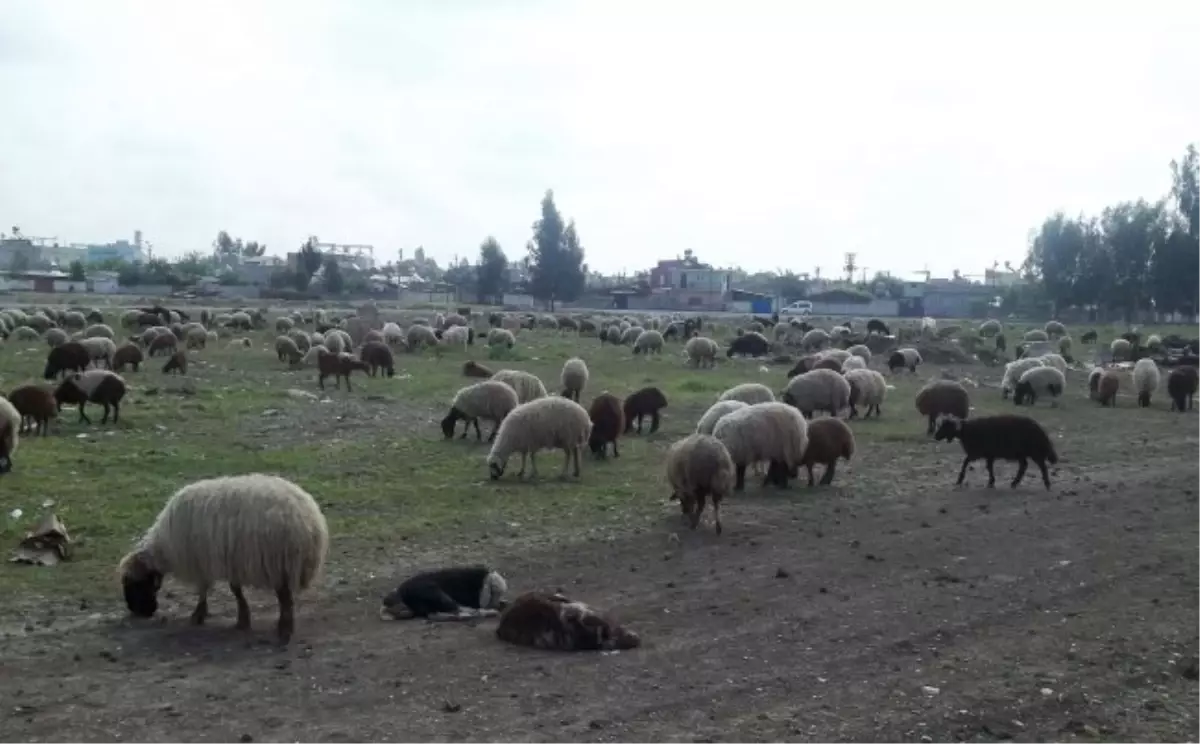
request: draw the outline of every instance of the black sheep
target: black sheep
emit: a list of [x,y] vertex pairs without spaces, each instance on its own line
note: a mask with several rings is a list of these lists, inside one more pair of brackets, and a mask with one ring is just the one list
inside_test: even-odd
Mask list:
[[667,406],[667,401],[663,393],[657,387],[647,387],[634,392],[626,398],[623,404],[623,412],[625,420],[625,432],[629,433],[633,428],[636,418],[638,434],[642,433],[642,421],[644,416],[650,416],[652,420],[649,433],[654,433],[658,430],[660,423],[659,411]]
[[606,391],[595,397],[589,407],[588,413],[593,425],[589,437],[589,448],[599,459],[607,456],[607,446],[611,441],[614,457],[619,457],[617,441],[619,437],[626,429],[626,421],[620,399]]
[[59,412],[64,404],[78,405],[81,422],[91,423],[85,412],[85,406],[89,402],[102,404],[105,409],[101,424],[107,423],[111,407],[114,425],[119,421],[120,404],[126,392],[126,385],[120,376],[108,370],[90,370],[69,376],[59,385],[54,394]]
[[891,335],[888,326],[882,321],[876,318],[873,318],[867,321],[867,331],[868,335],[874,333],[884,335]]
[[90,355],[85,347],[77,341],[70,341],[50,350],[44,370],[44,379],[50,380],[68,372],[83,371],[87,368],[90,362]]
[[737,354],[755,357],[770,355],[771,348],[770,344],[763,336],[757,333],[751,332],[736,337],[731,343],[727,353],[727,357],[732,357]]
[[1084,332],[1080,338],[1081,342],[1085,344],[1094,343],[1097,341],[1098,333],[1094,330],[1089,330]]
[[986,459],[989,476],[988,488],[995,486],[994,460],[999,459],[1019,462],[1018,472],[1011,485],[1014,489],[1025,475],[1028,463],[1031,459],[1039,466],[1046,489],[1050,490],[1050,479],[1046,463],[1055,464],[1059,461],[1054,446],[1048,435],[1038,422],[1027,416],[1004,414],[962,420],[949,416],[942,420],[935,434],[935,440],[948,442],[958,438],[966,454],[956,484],[962,485],[969,464],[976,459]]
[[1167,378],[1167,389],[1172,402],[1171,411],[1184,412],[1191,409],[1194,401],[1194,397],[1200,384],[1200,377],[1196,368],[1191,366],[1182,366],[1173,370]]
[[432,621],[445,620],[462,620],[496,615],[506,604],[504,597],[507,587],[504,577],[484,565],[449,568],[421,573],[406,580],[394,591],[382,599],[381,615],[399,619],[422,617]]

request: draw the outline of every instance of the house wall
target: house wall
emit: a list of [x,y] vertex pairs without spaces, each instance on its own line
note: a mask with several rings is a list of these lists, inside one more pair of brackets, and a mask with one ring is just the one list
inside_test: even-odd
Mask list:
[[836,303],[813,301],[813,315],[851,316],[858,317],[895,317],[899,315],[899,303],[895,300],[878,298],[868,303]]

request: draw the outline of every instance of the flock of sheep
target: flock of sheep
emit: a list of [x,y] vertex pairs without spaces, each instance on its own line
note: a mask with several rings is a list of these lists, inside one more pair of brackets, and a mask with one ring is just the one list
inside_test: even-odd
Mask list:
[[[947,337],[930,318],[893,336],[885,323],[872,318],[857,332],[850,322],[820,330],[802,322],[755,317],[728,342],[725,356],[780,357],[782,351],[800,351],[778,393],[760,382],[746,382],[725,390],[697,420],[693,433],[669,445],[664,466],[671,499],[679,501],[684,520],[694,530],[710,506],[717,535],[722,532],[720,505],[744,487],[747,468],[757,469],[765,486],[785,487],[804,468],[812,487],[817,464],[825,468],[820,484],[832,483],[838,460],[851,460],[857,447],[850,420],[881,416],[891,386],[875,360],[891,374],[915,373],[923,361],[918,349],[901,341]],[[252,474],[203,480],[179,489],[120,567],[126,603],[132,614],[148,618],[158,610],[157,595],[166,574],[198,588],[193,623],[206,621],[208,593],[217,582],[228,582],[237,603],[237,628],[249,628],[251,615],[242,590],[249,586],[275,592],[279,605],[277,636],[286,643],[294,631],[294,599],[319,576],[330,545],[327,524],[316,501],[299,486],[275,475]],[[19,386],[0,399],[0,473],[10,470],[21,431],[42,432],[64,403],[78,405],[82,421],[86,403],[100,404],[117,421],[126,386],[119,372],[160,354],[168,359],[163,372],[187,372],[187,352],[236,333],[268,327],[265,312],[201,313],[195,322],[183,312],[157,306],[125,312],[120,324],[138,333],[120,347],[100,312],[0,310],[0,334],[7,338],[43,338],[50,347],[43,376],[61,380],[54,389],[33,384]],[[563,364],[556,395],[533,373],[511,369],[493,370],[471,359],[462,365],[463,376],[480,380],[457,391],[441,424],[443,437],[467,437],[471,428],[482,442],[481,421],[490,425],[487,467],[492,480],[503,477],[513,456],[521,456],[518,477],[537,474],[536,455],[548,449],[564,452],[561,476],[580,476],[584,446],[599,458],[620,456],[619,439],[644,428],[656,433],[667,398],[657,386],[645,387],[622,399],[605,391],[581,405],[591,377],[586,360],[578,355]],[[506,579],[487,566],[449,567],[412,577],[385,598],[381,612],[387,617],[445,619],[500,615],[497,637],[506,642],[563,650],[633,648],[641,639],[605,613],[560,595],[527,593],[508,603]],[[315,364],[319,386],[331,375],[338,386],[354,372],[394,374],[394,352],[472,346],[478,333],[465,314],[451,313],[401,327],[357,316],[340,318],[318,311],[275,318],[275,354],[290,365]],[[1016,488],[1032,460],[1050,489],[1048,466],[1059,461],[1053,442],[1036,420],[1020,414],[970,417],[970,391],[959,381],[938,378],[920,388],[914,402],[936,441],[959,441],[965,454],[957,482],[961,484],[971,461],[985,459],[992,487],[996,459],[1017,462]],[[632,347],[634,354],[661,354],[674,339],[692,368],[712,367],[721,349],[698,318],[652,318],[639,325],[634,318],[594,319],[493,313],[478,334],[491,347],[513,348],[523,328],[553,328]],[[1024,335],[1001,379],[1001,396],[1020,406],[1064,395],[1071,345],[1064,326],[1054,321]],[[1139,405],[1148,406],[1161,381],[1158,363],[1143,351],[1165,342],[1151,337],[1143,347],[1136,335],[1112,341],[1113,360],[1134,360],[1132,379]],[[1197,390],[1196,341],[1182,343],[1184,362],[1168,374],[1167,387],[1174,410],[1187,411]],[[1102,405],[1113,405],[1123,380],[1117,369],[1098,365],[1088,376],[1089,395]],[[999,322],[982,323],[977,336],[1006,349]],[[252,347],[243,336],[229,343]]]

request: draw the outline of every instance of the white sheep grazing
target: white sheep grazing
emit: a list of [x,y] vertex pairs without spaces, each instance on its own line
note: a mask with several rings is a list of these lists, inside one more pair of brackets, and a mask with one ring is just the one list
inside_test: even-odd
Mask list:
[[740,400],[726,399],[713,404],[702,416],[695,429],[696,434],[712,434],[713,430],[720,419],[732,412],[750,405]]
[[622,335],[622,332],[619,326],[614,324],[608,327],[604,334],[604,338],[608,343],[616,345],[620,344]]
[[339,334],[330,331],[325,335],[323,345],[327,348],[330,353],[338,354],[347,351],[344,341]]
[[719,396],[718,401],[739,401],[749,405],[765,402],[775,402],[775,396],[769,387],[760,383],[743,383],[725,391]]
[[842,364],[843,374],[849,371],[857,369],[862,370],[867,368],[867,364],[865,360],[858,356],[850,356]]
[[1067,364],[1062,355],[1055,353],[1047,353],[1040,356],[1043,366],[1048,366],[1056,368],[1065,375],[1067,368]]
[[801,340],[800,345],[803,349],[819,349],[829,342],[830,338],[829,334],[825,331],[821,329],[812,329],[805,333]]
[[1048,396],[1052,398],[1052,406],[1057,406],[1057,398],[1062,395],[1065,390],[1065,375],[1053,366],[1038,366],[1024,372],[1019,379],[1014,392],[1014,401],[1015,405],[1022,405],[1027,399],[1031,405],[1035,405],[1038,396]]
[[515,338],[511,330],[501,328],[492,328],[488,334],[487,341],[489,346],[499,346],[507,348],[512,348],[515,344]]
[[632,345],[636,344],[638,338],[644,331],[644,329],[638,326],[632,326],[623,331],[620,340],[620,345]]
[[114,343],[111,339],[101,336],[80,339],[79,341],[87,350],[91,360],[98,365],[101,360],[105,361],[105,365],[111,367],[111,360],[116,351],[116,347]]
[[844,367],[846,360],[850,358],[851,354],[848,350],[836,349],[830,349],[821,353],[820,357],[823,359],[827,358],[831,359],[835,359],[838,363]]
[[443,333],[441,341],[443,345],[458,347],[463,349],[467,346],[470,339],[470,331],[467,326],[456,324],[448,327]]
[[12,468],[12,457],[16,453],[19,443],[19,433],[22,423],[22,417],[16,409],[4,396],[0,396],[0,475],[10,472]]
[[492,480],[498,479],[503,475],[509,458],[518,452],[521,456],[522,465],[517,477],[524,477],[527,455],[531,468],[530,477],[537,477],[536,453],[543,449],[560,449],[566,454],[561,477],[565,478],[568,465],[574,460],[574,476],[580,476],[580,453],[589,441],[592,424],[587,411],[576,402],[560,397],[543,397],[517,406],[502,422],[487,460]]
[[111,340],[115,338],[115,334],[111,327],[105,324],[95,324],[87,327],[84,331],[84,338],[104,337]]
[[826,369],[815,369],[794,377],[786,385],[782,398],[785,403],[795,406],[806,418],[811,418],[814,412],[820,410],[827,411],[833,416],[838,416],[840,411],[850,406],[850,383],[839,373]]
[[[886,399],[887,391],[887,385],[886,380],[882,374],[876,371],[865,369],[849,369],[844,371],[844,376],[851,388],[850,407],[850,418],[857,417],[857,406],[866,406],[866,411],[863,418],[868,418],[873,410],[878,418],[881,414],[881,404]],[[853,357],[849,362],[859,357]]]
[[407,331],[406,338],[409,349],[415,351],[424,346],[434,347],[439,344],[439,340],[433,330],[428,326],[414,323]]
[[130,612],[139,617],[152,617],[158,608],[157,593],[167,573],[197,588],[200,599],[191,617],[193,624],[202,624],[208,615],[207,596],[215,582],[228,581],[238,606],[237,629],[250,629],[250,611],[242,590],[246,587],[275,591],[280,607],[277,632],[280,642],[288,642],[294,630],[293,600],[317,579],[328,553],[329,535],[325,518],[313,497],[295,484],[277,476],[255,473],[197,481],[175,492],[135,549],[120,562],[126,602]]
[[872,358],[872,353],[868,346],[860,344],[856,344],[847,349],[850,355],[858,357],[864,360],[865,363],[869,365]]
[[1133,370],[1133,377],[1134,387],[1137,393],[1139,407],[1149,407],[1151,403],[1151,397],[1160,384],[1160,373],[1155,362],[1149,358],[1142,358],[1135,363]]
[[936,333],[937,327],[936,321],[930,317],[923,317],[921,321],[920,328],[922,335],[932,335]]
[[673,492],[671,497],[680,499],[682,513],[693,531],[698,526],[707,500],[711,501],[716,533],[721,535],[720,503],[732,493],[735,480],[735,466],[727,449],[718,438],[705,434],[694,434],[672,444],[667,453],[666,460],[667,478]]
[[518,370],[506,370],[498,370],[490,379],[509,385],[516,392],[520,403],[525,403],[548,396],[546,389],[540,378],[530,373]]
[[580,403],[581,394],[589,379],[589,371],[585,361],[577,357],[573,357],[565,362],[561,371],[560,380],[562,391],[562,396]]
[[684,349],[690,364],[695,367],[713,367],[719,350],[717,343],[710,338],[697,336],[689,339],[686,343]]
[[731,412],[720,418],[713,430],[713,436],[724,444],[734,462],[736,471],[735,490],[743,491],[746,466],[767,460],[786,469],[775,480],[778,485],[786,486],[788,474],[794,477],[802,460],[807,443],[807,423],[796,409],[784,403],[773,402],[751,405]]
[[403,344],[405,340],[405,335],[402,329],[395,322],[388,322],[383,325],[382,330],[384,338],[386,344],[393,347]]
[[661,354],[664,343],[664,339],[661,333],[656,330],[646,330],[639,334],[634,343],[633,354],[639,354],[643,353],[647,354],[656,353]]
[[501,423],[519,404],[517,396],[511,386],[491,379],[459,389],[453,400],[449,413],[443,420],[441,425],[446,438],[452,438],[457,421],[461,419],[465,422],[462,438],[466,438],[470,425],[474,424],[478,440],[482,439],[478,419],[494,422],[495,426],[488,439],[489,442],[494,441]]
[[315,366],[321,354],[327,354],[332,353],[327,347],[322,344],[314,344],[305,354],[301,363],[306,366]]
[[1131,356],[1132,350],[1132,346],[1128,340],[1121,338],[1117,338],[1112,341],[1110,345],[1110,349],[1112,356],[1113,362],[1127,360]]
[[1007,398],[1014,390],[1022,374],[1030,369],[1043,366],[1043,360],[1039,357],[1026,357],[1006,364],[1000,385],[1003,400]]

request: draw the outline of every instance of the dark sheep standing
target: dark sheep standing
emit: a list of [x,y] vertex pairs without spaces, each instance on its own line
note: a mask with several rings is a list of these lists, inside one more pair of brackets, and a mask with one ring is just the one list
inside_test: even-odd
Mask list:
[[995,349],[1001,352],[1006,351],[1007,345],[1005,336],[1001,333],[995,337]]
[[44,371],[44,378],[50,380],[68,372],[77,371],[81,372],[87,368],[90,362],[90,355],[86,348],[78,342],[72,341],[63,344],[50,350],[47,358],[47,362]]
[[607,445],[611,442],[614,458],[619,458],[619,454],[617,440],[626,429],[626,420],[620,399],[612,394],[605,392],[595,397],[588,409],[588,413],[593,425],[589,438],[589,447],[593,454],[602,459],[607,456]]
[[360,352],[361,361],[369,367],[368,371],[371,377],[375,377],[377,370],[382,369],[387,377],[395,377],[394,359],[391,349],[384,343],[372,341],[364,345]]
[[867,331],[868,335],[872,334],[891,335],[888,326],[882,321],[876,318],[873,318],[867,321]]
[[144,356],[140,348],[136,345],[132,343],[126,343],[117,349],[113,355],[111,367],[114,371],[121,372],[126,365],[132,366],[134,372],[138,371],[139,366],[144,360]]
[[1171,411],[1185,412],[1193,407],[1195,395],[1200,384],[1200,375],[1195,367],[1184,366],[1174,369],[1169,375],[1167,381],[1167,390],[1172,402]]
[[1083,333],[1080,338],[1081,342],[1085,344],[1094,343],[1097,341],[1098,335],[1095,330],[1090,330]]
[[488,322],[490,327],[494,328],[498,328],[502,326],[503,316],[499,313],[491,313],[488,317]]
[[188,363],[186,351],[182,350],[177,350],[168,360],[163,368],[163,374],[168,374],[172,372],[177,372],[182,375],[186,375]]
[[916,363],[910,365],[909,360],[899,351],[893,351],[888,359],[887,364],[890,373],[894,373],[898,370],[908,368],[912,373],[916,373]]
[[625,433],[632,431],[635,418],[637,423],[637,433],[642,434],[642,418],[649,415],[652,419],[649,433],[654,433],[658,430],[660,423],[659,411],[667,406],[667,401],[663,393],[656,387],[651,386],[639,390],[633,393],[626,398],[623,405],[623,411],[625,422]]
[[90,374],[104,376],[90,386],[82,379],[84,373],[77,373],[64,380],[55,391],[54,395],[59,412],[64,404],[79,405],[80,422],[92,423],[85,413],[86,402],[103,404],[104,412],[101,423],[106,424],[111,409],[114,424],[118,423],[120,404],[126,392],[126,384],[117,374],[106,371],[94,370]]
[[178,339],[173,334],[167,333],[161,333],[150,342],[147,353],[151,357],[155,356],[159,353],[166,355],[175,353]]
[[1054,446],[1045,430],[1034,419],[1020,415],[1004,414],[964,420],[948,417],[944,418],[935,434],[936,441],[951,441],[958,438],[966,454],[956,484],[962,485],[969,464],[976,459],[986,459],[989,476],[988,488],[995,486],[994,460],[999,459],[1019,462],[1018,472],[1011,485],[1014,489],[1025,475],[1029,460],[1033,460],[1041,470],[1043,481],[1047,490],[1051,487],[1047,464],[1056,464],[1058,460]]
[[770,343],[762,336],[756,333],[746,333],[735,338],[731,343],[727,351],[727,357],[732,357],[737,354],[755,357],[770,355]]
[[137,326],[140,328],[150,327],[169,323],[169,316],[163,316],[150,312],[143,311],[137,318]]
[[351,373],[356,370],[369,372],[369,368],[366,363],[347,354],[338,354],[327,352],[319,352],[318,359],[318,382],[320,389],[324,390],[324,379],[329,376],[335,376],[335,388],[340,389],[340,380],[344,377],[347,383],[347,391],[352,392],[350,380]]
[[787,373],[787,378],[790,379],[797,376],[811,371],[820,360],[820,356],[815,355],[802,356]]
[[49,419],[57,417],[58,408],[53,391],[47,388],[31,384],[20,386],[12,390],[7,397],[9,401],[22,417],[20,432],[36,429],[36,433],[43,436],[48,435]]

